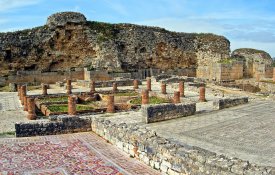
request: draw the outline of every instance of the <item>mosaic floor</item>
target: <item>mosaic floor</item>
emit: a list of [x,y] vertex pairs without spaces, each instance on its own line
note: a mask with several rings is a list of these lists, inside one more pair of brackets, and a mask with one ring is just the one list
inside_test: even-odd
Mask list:
[[71,134],[55,136],[36,137],[24,138],[0,139],[0,175],[26,175],[24,174],[33,175],[54,175],[75,174],[110,175],[133,174],[155,175],[160,174],[137,160],[130,157],[114,146],[105,142],[104,140],[92,133],[79,133],[75,134]]

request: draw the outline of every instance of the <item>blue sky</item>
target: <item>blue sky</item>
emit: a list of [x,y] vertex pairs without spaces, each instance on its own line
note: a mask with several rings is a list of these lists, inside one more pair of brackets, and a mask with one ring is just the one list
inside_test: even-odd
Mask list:
[[76,11],[84,14],[88,20],[99,21],[114,23],[130,23],[163,27],[169,30],[183,32],[213,33],[226,36],[231,42],[231,50],[238,48],[247,47],[264,50],[271,54],[275,58],[275,0],[0,0],[0,31],[3,32],[29,28],[44,25],[48,16],[54,13],[64,11]]

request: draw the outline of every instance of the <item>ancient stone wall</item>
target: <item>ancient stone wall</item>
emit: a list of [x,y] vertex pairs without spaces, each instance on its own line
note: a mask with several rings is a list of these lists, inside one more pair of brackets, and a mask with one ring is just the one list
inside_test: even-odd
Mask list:
[[147,123],[151,123],[161,121],[163,121],[176,118],[190,116],[190,115],[194,115],[196,111],[196,105],[195,103],[187,104],[181,103],[179,104],[167,104],[149,105],[145,105],[141,107],[143,118],[143,122]]
[[55,14],[49,17],[46,25],[31,29],[16,32],[0,33],[0,55],[1,75],[9,75],[12,70],[31,70],[52,71],[69,70],[78,67],[88,67],[92,69],[102,70],[106,70],[110,72],[134,72],[143,69],[147,69],[151,68],[165,70],[180,68],[195,68],[201,65],[206,65],[210,62],[220,60],[229,56],[230,48],[230,43],[225,37],[209,34],[179,33],[171,32],[161,28],[141,26],[129,24],[111,24],[87,21],[83,15],[78,13],[67,12]]
[[[258,65],[265,65],[270,66],[272,63],[272,59],[270,55],[266,52],[265,51],[248,48],[241,48],[233,51],[231,57],[236,59],[241,60],[244,62],[244,77],[249,78],[256,77],[256,73],[257,75],[260,73],[260,69],[259,71],[256,71],[258,67]],[[263,73],[259,76],[264,76],[265,73]]]
[[229,98],[217,99],[213,101],[213,108],[218,110],[231,107],[236,106],[243,104],[249,103],[248,102],[248,97],[241,97],[237,98]]
[[5,83],[25,83],[25,82],[37,84],[46,83],[55,83],[59,81],[63,81],[68,78],[73,80],[75,81],[79,79],[83,79],[83,71],[79,71],[61,72],[44,72],[42,73],[38,71],[27,73],[26,70],[24,74],[12,75],[11,75],[6,78],[5,79]]
[[182,145],[173,141],[164,138],[157,135],[154,131],[146,129],[144,126],[139,126],[138,124],[132,125],[128,125],[124,123],[118,125],[110,122],[109,120],[99,119],[94,118],[92,122],[92,130],[99,135],[113,144],[117,146],[128,154],[139,159],[149,166],[166,174],[187,174],[191,175],[202,174],[209,174],[226,175],[233,174],[237,175],[250,174],[264,174],[271,175],[275,173],[275,167],[265,167],[257,165],[247,161],[232,157],[231,158],[208,151],[200,148],[187,145],[186,144]]
[[16,133],[16,137],[25,137],[36,136],[47,135],[64,134],[69,133],[82,132],[91,131],[91,120],[90,118],[86,118],[71,116],[50,116],[49,119],[51,120],[47,121],[33,121],[21,123],[16,123],[15,125]]

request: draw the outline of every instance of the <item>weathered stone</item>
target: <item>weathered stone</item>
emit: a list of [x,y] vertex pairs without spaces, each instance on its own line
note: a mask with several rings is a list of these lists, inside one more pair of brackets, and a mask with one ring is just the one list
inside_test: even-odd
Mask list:
[[114,99],[114,95],[109,95],[107,98],[107,112],[110,113],[114,113],[115,112]]
[[148,123],[156,122],[161,121],[172,119],[180,117],[183,117],[195,114],[196,110],[196,105],[195,103],[187,104],[183,104],[179,103],[181,104],[170,104],[150,105],[146,105],[141,107],[143,118],[143,122]]
[[202,85],[199,89],[199,101],[202,102],[206,102],[205,93],[205,87],[203,86]]
[[71,94],[68,98],[68,115],[76,115],[77,114],[76,107],[76,97],[72,95]]
[[29,97],[31,98],[26,98],[28,99],[27,103],[28,101],[28,113],[27,118],[30,120],[36,120],[36,116],[37,118],[35,111],[35,101],[34,100],[36,99]]
[[163,94],[167,94],[166,90],[166,86],[167,86],[165,83],[161,83],[161,93]]
[[149,104],[149,94],[148,90],[143,90],[141,95],[142,103],[143,105],[148,104]]

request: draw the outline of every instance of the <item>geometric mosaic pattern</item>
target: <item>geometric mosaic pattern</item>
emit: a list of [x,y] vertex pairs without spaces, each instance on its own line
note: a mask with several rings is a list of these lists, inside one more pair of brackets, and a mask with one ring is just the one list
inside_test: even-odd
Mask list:
[[[121,156],[127,163],[127,159],[135,162],[136,160],[127,157],[123,154],[113,155],[110,159],[105,155],[100,153],[101,150],[96,150],[92,145],[103,147],[111,152],[113,148],[117,151],[114,146],[106,143],[100,138],[91,133],[85,133],[81,134],[72,134],[57,136],[50,136],[29,138],[3,139],[0,140],[0,174],[3,175],[22,174],[43,175],[83,174],[102,175],[136,174],[160,174],[155,172],[145,165],[138,164],[137,170],[127,170],[127,166],[122,167],[115,163],[116,156]],[[145,170],[149,173],[138,172],[141,167],[143,172]]]

